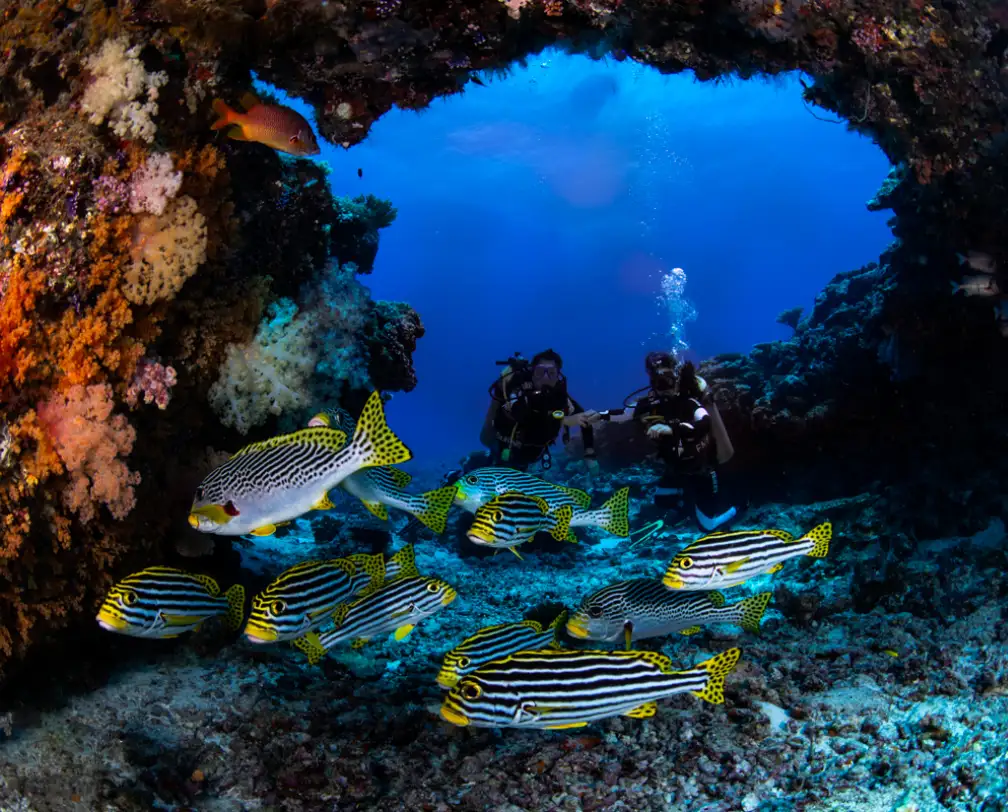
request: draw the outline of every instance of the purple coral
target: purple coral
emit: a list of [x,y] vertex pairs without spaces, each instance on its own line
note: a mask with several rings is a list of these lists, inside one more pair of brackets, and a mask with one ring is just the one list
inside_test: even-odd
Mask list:
[[126,393],[126,401],[131,408],[135,408],[142,394],[144,403],[156,403],[159,409],[165,409],[170,399],[170,388],[176,384],[177,380],[176,372],[173,367],[164,365],[143,357],[138,363],[133,379]]
[[96,205],[104,213],[117,214],[121,211],[129,196],[129,188],[124,182],[111,175],[102,175],[96,179],[93,185],[93,192]]

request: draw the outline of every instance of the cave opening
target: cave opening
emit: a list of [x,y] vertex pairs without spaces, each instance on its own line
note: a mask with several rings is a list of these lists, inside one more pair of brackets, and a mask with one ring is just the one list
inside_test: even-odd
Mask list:
[[408,397],[395,398],[388,408],[420,460],[448,462],[473,449],[496,361],[519,349],[527,355],[549,346],[560,351],[576,398],[597,408],[613,407],[642,382],[641,358],[648,349],[672,349],[696,361],[724,353],[747,353],[754,344],[788,337],[832,277],[876,260],[892,239],[886,213],[865,209],[891,166],[879,148],[838,120],[813,112],[802,99],[800,73],[702,83],[690,71],[670,76],[631,60],[598,59],[549,47],[501,71],[471,75],[463,93],[435,101],[422,112],[394,109],[375,122],[366,140],[348,149],[322,146],[336,195],[373,194],[393,201],[398,220],[382,233],[374,274],[365,281],[378,298],[405,300],[419,312],[428,331],[415,352],[418,386]]

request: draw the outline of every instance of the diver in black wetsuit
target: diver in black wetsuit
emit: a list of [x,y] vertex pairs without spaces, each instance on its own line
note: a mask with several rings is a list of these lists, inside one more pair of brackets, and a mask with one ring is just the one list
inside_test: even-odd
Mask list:
[[489,389],[492,401],[479,439],[490,451],[490,465],[501,465],[524,471],[538,461],[544,469],[551,467],[550,447],[562,432],[566,444],[571,427],[580,427],[583,435],[586,459],[590,468],[595,468],[592,424],[600,418],[597,412],[584,410],[568,393],[566,379],[562,372],[562,359],[555,351],[549,349],[536,354],[529,363],[517,354],[508,361],[505,370]]
[[658,455],[667,466],[655,497],[656,506],[681,510],[692,505],[696,520],[702,530],[709,533],[735,518],[736,508],[725,503],[717,473],[718,451],[713,432],[713,417],[701,401],[702,391],[692,363],[686,362],[679,373],[676,387],[676,360],[668,353],[655,352],[648,355],[645,362],[650,381],[650,391],[634,408],[633,418],[646,428],[648,437],[656,443]]
[[692,362],[685,363],[677,376],[677,361],[669,352],[651,352],[644,361],[650,384],[647,393],[630,412],[617,411],[602,417],[619,422],[631,419],[643,426],[649,439],[655,443],[658,457],[665,463],[665,469],[655,496],[655,505],[661,509],[681,511],[691,508],[699,526],[705,533],[721,528],[736,516],[736,508],[726,503],[717,472],[720,457],[726,460],[732,453],[730,441],[712,402],[709,409],[703,402],[706,384],[696,375]]

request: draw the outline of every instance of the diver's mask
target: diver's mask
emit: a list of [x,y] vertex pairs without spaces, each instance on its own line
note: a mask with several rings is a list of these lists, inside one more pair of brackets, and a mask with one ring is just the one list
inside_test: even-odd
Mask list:
[[651,388],[665,390],[674,388],[676,382],[677,362],[674,356],[666,352],[653,352],[648,354],[645,360],[645,367],[651,383]]
[[532,370],[532,382],[536,389],[540,389],[545,386],[553,386],[560,380],[560,368],[553,364],[536,364]]

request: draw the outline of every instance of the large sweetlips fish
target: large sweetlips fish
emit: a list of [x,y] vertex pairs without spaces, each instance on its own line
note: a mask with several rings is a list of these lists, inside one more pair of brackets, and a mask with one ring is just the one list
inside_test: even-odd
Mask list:
[[313,510],[324,510],[334,507],[327,493],[353,473],[365,468],[398,464],[411,459],[412,453],[387,426],[380,395],[373,391],[360,415],[352,440],[347,444],[344,431],[324,426],[310,427],[246,446],[208,475],[197,489],[189,516],[190,525],[201,532],[225,535],[272,535],[278,526]]

